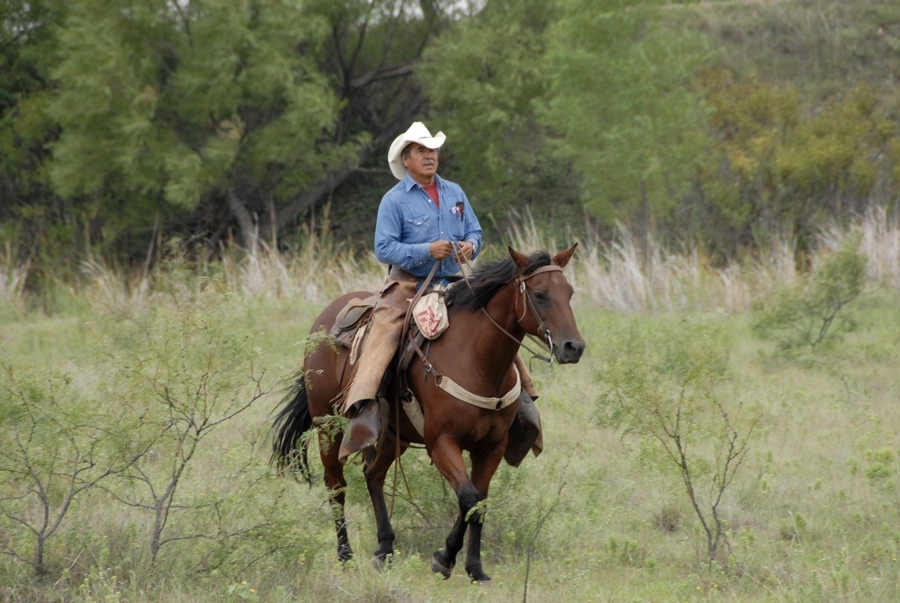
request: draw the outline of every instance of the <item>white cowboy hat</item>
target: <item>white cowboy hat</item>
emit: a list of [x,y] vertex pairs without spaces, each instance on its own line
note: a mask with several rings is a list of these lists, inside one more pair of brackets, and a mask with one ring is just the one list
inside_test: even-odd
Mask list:
[[392,142],[388,155],[388,162],[392,173],[399,180],[403,180],[408,173],[401,159],[401,154],[404,148],[410,143],[415,142],[420,144],[430,149],[438,149],[445,141],[445,136],[442,132],[438,132],[433,138],[423,123],[419,122],[414,122],[407,131],[400,135]]

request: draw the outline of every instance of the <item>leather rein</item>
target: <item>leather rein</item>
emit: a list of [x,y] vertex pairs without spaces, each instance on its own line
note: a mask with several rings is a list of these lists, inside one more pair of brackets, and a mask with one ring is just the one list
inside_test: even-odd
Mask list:
[[[546,346],[547,356],[540,354],[510,333],[502,326],[487,312],[486,308],[482,308],[482,311],[492,324],[510,339],[523,347],[531,353],[533,357],[551,364],[553,357],[553,343],[551,333],[537,309],[531,289],[527,286],[526,282],[533,277],[548,272],[563,272],[562,267],[555,265],[539,267],[528,275],[521,275],[515,279],[515,283],[519,293],[514,301],[514,308],[517,324],[521,325],[529,309],[538,324],[538,330],[543,336],[543,341],[526,332],[527,336],[541,346]],[[436,378],[443,377],[434,370],[433,366],[427,359],[426,355],[417,348],[420,357],[427,371],[433,373]],[[463,278],[468,288],[472,291],[472,286],[465,271],[463,271]],[[521,316],[519,312],[519,301],[520,295],[523,301]]]
[[[514,307],[517,324],[521,325],[529,309],[538,324],[538,330],[543,336],[544,342],[527,333],[525,334],[539,344],[547,347],[548,356],[537,353],[502,327],[483,307],[482,310],[492,324],[513,341],[527,349],[534,357],[552,364],[553,344],[551,333],[537,310],[533,295],[526,282],[533,277],[548,272],[562,272],[562,267],[555,265],[549,265],[538,268],[528,275],[521,275],[514,281],[519,293],[515,298]],[[438,386],[457,398],[477,406],[488,409],[500,409],[519,399],[520,377],[516,370],[516,384],[511,391],[500,397],[484,397],[465,390],[448,377],[438,372],[427,358],[427,353],[423,351],[413,338],[408,338],[423,364],[425,371],[433,375]],[[437,263],[424,281],[410,304],[410,309],[432,280]],[[463,278],[471,291],[473,287],[464,271]],[[523,299],[521,315],[519,311],[519,295]],[[405,324],[409,323],[409,310]],[[406,339],[405,334],[401,340]]]
[[[562,267],[555,265],[548,265],[536,269],[532,273],[518,277],[515,282],[523,300],[522,315],[518,314],[519,297],[515,297],[514,306],[517,322],[520,326],[526,315],[526,311],[530,309],[538,325],[538,329],[543,336],[543,341],[526,332],[526,336],[541,345],[547,345],[548,356],[539,354],[513,336],[493,319],[484,307],[482,310],[492,323],[509,338],[519,343],[529,351],[533,357],[551,364],[553,357],[553,343],[551,333],[537,310],[533,294],[526,284],[527,280],[539,274],[550,272],[562,272]],[[466,277],[467,286],[472,287]]]

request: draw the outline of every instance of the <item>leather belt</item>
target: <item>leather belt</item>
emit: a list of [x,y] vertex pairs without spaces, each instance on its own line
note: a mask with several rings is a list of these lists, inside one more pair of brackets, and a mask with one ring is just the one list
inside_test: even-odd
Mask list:
[[[411,282],[415,282],[420,285],[425,279],[425,278],[414,275],[396,266],[392,266],[388,276],[388,280]],[[442,283],[445,285],[458,281],[463,278],[459,275],[450,275],[443,277],[435,277],[432,282],[433,284]]]
[[390,280],[410,282],[419,282],[424,280],[396,266],[393,266],[390,271],[388,277]]

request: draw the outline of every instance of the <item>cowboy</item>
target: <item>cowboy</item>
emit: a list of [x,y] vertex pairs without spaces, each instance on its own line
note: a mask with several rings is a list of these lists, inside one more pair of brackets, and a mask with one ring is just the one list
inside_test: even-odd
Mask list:
[[[461,265],[477,258],[482,246],[482,228],[461,186],[437,176],[438,150],[446,140],[442,131],[433,136],[422,122],[415,122],[390,145],[388,161],[392,174],[400,181],[384,195],[379,206],[375,232],[375,252],[378,260],[392,266],[374,309],[368,334],[357,362],[357,372],[342,403],[341,412],[351,418],[338,453],[342,463],[349,455],[375,445],[380,437],[382,418],[376,398],[384,374],[396,351],[410,302],[437,262],[432,282],[439,283],[459,273]],[[517,466],[530,448],[538,455],[541,449],[539,416],[532,400],[537,395],[525,365],[517,355],[516,360],[522,379],[522,395],[518,416],[519,422],[510,433],[518,438],[517,445],[507,449],[507,461]]]

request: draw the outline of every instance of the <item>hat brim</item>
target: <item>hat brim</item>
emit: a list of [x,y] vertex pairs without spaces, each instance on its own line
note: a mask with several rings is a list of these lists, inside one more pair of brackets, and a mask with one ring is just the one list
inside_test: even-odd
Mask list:
[[[408,144],[417,143],[430,149],[438,149],[444,144],[446,137],[443,132],[439,132],[433,137],[429,135],[423,136],[419,136],[411,127],[408,131],[395,138],[391,145],[388,155],[388,161],[392,174],[399,180],[403,180],[407,174],[407,170],[403,164],[401,154]],[[427,134],[427,130],[423,131]]]

